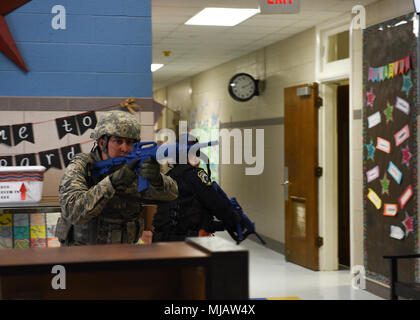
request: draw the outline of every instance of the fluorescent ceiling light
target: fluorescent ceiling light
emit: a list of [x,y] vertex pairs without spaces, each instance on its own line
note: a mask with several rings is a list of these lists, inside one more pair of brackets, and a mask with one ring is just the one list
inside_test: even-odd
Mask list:
[[156,71],[164,66],[163,64],[151,64],[151,72],[155,72]]
[[238,24],[256,14],[260,12],[259,9],[245,9],[223,8],[205,8],[193,17],[184,24],[191,25],[196,25],[219,26],[234,26]]

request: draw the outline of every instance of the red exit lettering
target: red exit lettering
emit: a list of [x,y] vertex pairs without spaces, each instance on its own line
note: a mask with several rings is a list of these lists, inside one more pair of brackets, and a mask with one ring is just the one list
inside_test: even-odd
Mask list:
[[[287,2],[287,0],[267,0],[267,3],[270,4],[286,4]],[[289,0],[288,2],[289,4],[293,4],[293,0]]]

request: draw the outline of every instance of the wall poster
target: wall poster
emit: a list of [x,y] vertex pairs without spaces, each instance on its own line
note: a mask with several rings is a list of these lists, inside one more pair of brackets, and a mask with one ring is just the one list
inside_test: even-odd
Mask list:
[[[384,255],[414,254],[419,252],[418,232],[417,177],[417,100],[418,96],[417,69],[417,60],[418,22],[415,14],[410,14],[367,28],[363,33],[363,92],[364,96],[363,113],[363,175],[364,237],[364,261],[367,278],[389,285],[390,281],[390,268],[388,260],[383,259]],[[399,262],[399,277],[401,281],[419,281],[419,261],[414,259],[404,259]]]

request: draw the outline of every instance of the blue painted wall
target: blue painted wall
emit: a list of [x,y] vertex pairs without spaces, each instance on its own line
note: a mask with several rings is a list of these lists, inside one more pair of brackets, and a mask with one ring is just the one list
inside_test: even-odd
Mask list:
[[[0,96],[71,96],[94,97],[152,97],[152,75],[150,67],[152,57],[151,0],[33,0],[5,16],[12,35],[29,71],[25,73],[0,52]],[[56,14],[50,13],[54,5],[63,5],[66,10],[66,30],[54,30],[50,24]]]

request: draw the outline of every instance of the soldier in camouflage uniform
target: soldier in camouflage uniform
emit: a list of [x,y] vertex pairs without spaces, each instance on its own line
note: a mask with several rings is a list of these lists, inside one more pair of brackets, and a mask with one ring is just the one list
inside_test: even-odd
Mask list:
[[134,116],[127,112],[119,111],[110,111],[99,121],[91,136],[97,142],[89,154],[82,153],[75,155],[66,169],[59,186],[59,197],[61,209],[61,216],[58,221],[56,235],[63,245],[75,245],[125,243],[137,243],[144,229],[144,221],[140,214],[142,210],[141,199],[156,200],[173,200],[177,198],[178,194],[177,184],[173,179],[160,173],[160,167],[156,160],[151,160],[144,161],[139,173],[150,181],[150,189],[138,194],[137,176],[132,169],[137,165],[138,161],[125,165],[106,176],[97,178],[92,176],[92,164],[97,161],[125,155],[133,149],[133,143],[140,141],[140,125]]

